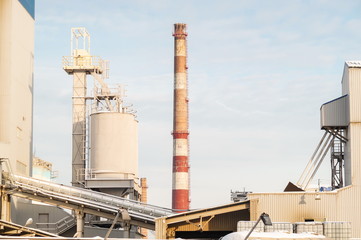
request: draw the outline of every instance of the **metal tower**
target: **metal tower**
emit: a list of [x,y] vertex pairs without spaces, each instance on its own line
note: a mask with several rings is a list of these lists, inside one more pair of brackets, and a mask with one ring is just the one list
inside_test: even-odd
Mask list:
[[105,61],[103,61],[100,57],[90,55],[90,36],[85,28],[71,28],[71,56],[63,56],[63,68],[69,75],[73,75],[73,85],[72,110],[73,114],[72,141],[72,186],[82,187],[84,186],[87,151],[86,109],[87,89],[87,75],[92,75],[99,79],[103,79],[107,70]]
[[188,127],[188,98],[187,75],[187,44],[186,40],[187,36],[186,29],[186,24],[178,23],[174,25],[174,55],[175,53],[174,62],[174,106],[173,133],[172,131],[173,139],[173,173],[172,196],[172,208],[176,211],[181,212],[189,210],[189,166],[188,159],[189,151],[188,134],[189,136]]

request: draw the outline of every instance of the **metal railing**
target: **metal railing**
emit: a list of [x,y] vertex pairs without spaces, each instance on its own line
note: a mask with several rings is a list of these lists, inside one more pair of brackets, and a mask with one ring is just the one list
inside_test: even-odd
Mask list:
[[36,227],[41,230],[57,234],[61,234],[68,230],[74,226],[75,226],[75,218],[69,215],[70,216],[67,216],[54,223],[36,223]]
[[97,68],[100,70],[106,70],[107,66],[107,64],[101,57],[97,56],[63,56],[62,60],[62,64],[64,68],[78,68],[80,69]]
[[139,180],[134,173],[121,172],[117,171],[104,170],[90,169],[84,169],[85,175],[85,180],[101,179],[107,176],[107,175],[115,176],[119,177],[121,179],[125,179],[130,180],[134,179],[135,180]]

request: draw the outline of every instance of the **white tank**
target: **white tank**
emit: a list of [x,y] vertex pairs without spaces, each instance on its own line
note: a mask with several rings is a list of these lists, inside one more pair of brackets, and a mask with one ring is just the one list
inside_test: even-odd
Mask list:
[[90,159],[91,178],[104,179],[104,178],[131,179],[136,179],[138,176],[138,122],[132,114],[115,112],[101,112],[91,114]]

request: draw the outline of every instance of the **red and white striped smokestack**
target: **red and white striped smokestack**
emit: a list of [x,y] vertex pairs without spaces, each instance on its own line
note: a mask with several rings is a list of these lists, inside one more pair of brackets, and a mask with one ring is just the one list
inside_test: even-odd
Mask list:
[[187,75],[187,44],[186,40],[187,36],[186,29],[186,24],[176,23],[174,26],[174,51],[175,55],[174,60],[174,103],[173,134],[173,172],[172,195],[172,209],[173,209],[179,212],[188,211],[190,202],[189,197],[189,182],[188,145],[188,98]]

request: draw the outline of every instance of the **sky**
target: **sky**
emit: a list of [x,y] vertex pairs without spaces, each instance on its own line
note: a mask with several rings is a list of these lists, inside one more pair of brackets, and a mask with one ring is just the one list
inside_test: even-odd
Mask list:
[[[224,1],[191,1],[139,0],[129,1],[109,0],[105,1],[93,0],[62,1],[36,0],[35,41],[34,126],[34,151],[36,156],[53,163],[53,168],[60,176],[54,181],[70,185],[71,173],[72,77],[67,75],[62,68],[61,57],[70,55],[70,28],[75,27],[85,27],[91,35],[91,53],[110,61],[110,78],[106,81],[109,85],[124,84],[127,90],[125,102],[134,106],[139,124],[139,175],[148,179],[148,202],[163,207],[171,207],[172,156],[173,68],[173,23],[187,23],[188,39],[188,60],[191,187],[191,209],[201,208],[230,203],[230,191],[277,192],[283,191],[289,180],[296,183],[323,134],[320,128],[320,105],[341,95],[341,79],[345,60],[361,60],[361,1],[312,0],[274,1],[259,0],[245,1],[234,0]],[[330,183],[330,160],[327,156],[312,184],[321,179],[322,186]]]

